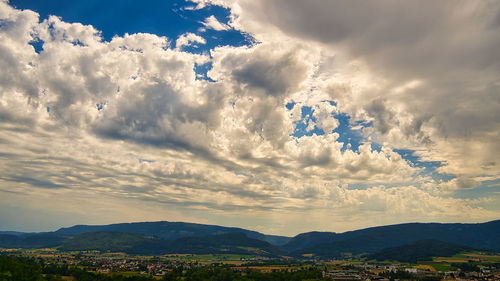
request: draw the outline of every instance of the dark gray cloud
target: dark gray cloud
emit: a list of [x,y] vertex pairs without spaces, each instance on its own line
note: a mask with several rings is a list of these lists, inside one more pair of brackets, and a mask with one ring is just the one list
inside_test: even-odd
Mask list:
[[297,90],[299,86],[309,76],[310,64],[304,59],[307,59],[301,51],[302,46],[296,46],[296,49],[289,46],[277,44],[261,44],[255,46],[251,49],[236,48],[233,50],[225,48],[216,49],[211,53],[215,58],[214,69],[211,73],[212,77],[216,79],[223,79],[228,83],[230,82],[227,76],[231,76],[235,82],[234,86],[237,92],[244,93],[256,96],[263,96],[258,92],[261,91],[266,96],[271,96],[281,98],[290,93]]
[[[493,127],[498,129],[498,96],[492,93],[498,93],[500,70],[500,50],[500,35],[498,23],[500,4],[490,1],[390,1],[374,2],[341,0],[335,1],[277,1],[268,1],[242,2],[243,8],[241,24],[248,23],[250,29],[261,30],[250,25],[264,22],[274,25],[287,34],[306,40],[311,40],[327,44],[340,53],[347,53],[351,58],[366,60],[369,68],[394,87],[415,79],[425,81],[423,86],[395,98],[406,105],[408,111],[420,122],[427,122],[429,115],[433,116],[444,136],[459,136],[465,132],[485,131]],[[388,128],[381,119],[379,128],[385,132]],[[391,99],[395,99],[388,93],[376,93]]]
[[297,87],[297,84],[305,77],[306,71],[297,60],[294,54],[288,54],[276,59],[269,59],[268,57],[254,58],[251,61],[239,63],[232,72],[234,79],[244,85],[246,84],[251,88],[263,89],[268,95],[277,96],[283,95]]
[[366,108],[368,114],[374,118],[374,127],[378,130],[383,134],[386,134],[396,125],[394,113],[385,105],[384,101],[380,99],[376,99],[369,104]]
[[28,177],[18,176],[12,176],[14,177],[7,178],[3,178],[3,181],[4,180],[16,183],[27,183],[35,187],[44,188],[63,188],[67,187],[65,186],[45,180]]

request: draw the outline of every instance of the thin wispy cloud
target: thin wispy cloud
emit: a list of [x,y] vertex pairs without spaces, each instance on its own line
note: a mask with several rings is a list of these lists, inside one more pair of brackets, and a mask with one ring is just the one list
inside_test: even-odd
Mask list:
[[212,15],[212,16],[206,18],[202,23],[206,28],[211,29],[218,31],[223,31],[231,29],[231,28],[229,25],[219,22],[216,17]]

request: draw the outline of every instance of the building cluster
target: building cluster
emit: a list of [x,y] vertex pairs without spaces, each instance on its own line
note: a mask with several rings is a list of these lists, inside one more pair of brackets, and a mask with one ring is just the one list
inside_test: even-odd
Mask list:
[[[484,266],[480,267],[478,271],[463,271],[459,269],[455,271],[432,271],[428,269],[417,268],[402,264],[372,264],[367,263],[363,264],[350,264],[346,267],[350,269],[341,269],[329,270],[326,266],[323,272],[323,277],[331,279],[335,281],[387,281],[392,280],[396,281],[411,280],[431,280],[454,281],[500,281],[500,265]],[[403,277],[395,278],[393,277],[399,275]],[[409,274],[397,274],[402,272]],[[390,280],[391,273],[394,274]]]
[[198,267],[201,265],[194,263],[188,263],[172,260],[142,259],[136,259],[100,257],[96,256],[97,257],[90,257],[82,258],[80,264],[85,266],[90,271],[94,271],[99,273],[122,272],[139,272],[140,274],[144,274],[158,276],[163,276],[168,272],[176,268],[189,269],[193,267]]
[[[328,262],[322,261],[307,262],[294,264],[280,264],[279,260],[275,265],[269,258],[245,258],[241,257],[238,265],[225,264],[234,270],[243,272],[250,271],[266,272],[281,271],[293,272],[301,268],[317,268],[322,271],[323,278],[338,281],[393,281],[416,280],[439,281],[500,281],[500,263],[496,261],[490,262],[472,261],[473,263],[463,263],[464,266],[453,266],[453,270],[443,271],[438,271],[429,265],[412,266],[407,264],[341,261],[332,261]],[[62,253],[52,249],[41,251],[0,251],[0,253],[38,258],[46,265],[64,265],[81,268],[98,273],[125,272],[137,272],[148,275],[161,276],[173,270],[186,270],[204,266],[195,260],[182,260],[182,256],[167,256],[153,257],[127,256],[123,254],[100,253],[91,251],[74,253]],[[210,261],[204,263],[210,264]],[[218,262],[213,264],[222,264]]]
[[85,256],[75,257],[71,255],[60,255],[62,256],[49,257],[45,257],[47,264],[68,265],[80,267],[92,272],[101,273],[124,272],[138,272],[141,274],[160,276],[164,275],[168,272],[176,268],[182,267],[183,269],[187,269],[200,265],[189,263],[184,263],[179,261],[171,260],[140,259],[134,258],[111,257],[95,256]]

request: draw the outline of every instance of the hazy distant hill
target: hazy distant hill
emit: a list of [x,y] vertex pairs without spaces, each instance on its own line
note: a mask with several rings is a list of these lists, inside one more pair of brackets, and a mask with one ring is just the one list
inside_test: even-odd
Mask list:
[[0,231],[0,235],[7,234],[7,235],[11,235],[20,236],[28,234],[36,234],[34,233],[28,233],[13,231]]
[[271,235],[267,235],[254,231],[232,227],[227,227],[212,225],[197,224],[193,223],[175,222],[159,221],[161,222],[148,222],[126,223],[103,225],[78,225],[67,228],[61,228],[54,233],[60,235],[73,236],[88,232],[108,231],[117,232],[124,232],[141,234],[146,235],[151,235],[168,240],[175,240],[184,237],[203,236],[230,233],[238,232],[245,233],[248,237],[268,242],[274,245],[282,245],[289,241],[289,237]]
[[245,254],[267,256],[276,256],[285,254],[284,250],[267,242],[255,239],[249,238],[243,233],[230,233],[215,235],[211,235],[200,237],[188,237],[180,238],[174,241],[169,241],[155,237],[132,233],[116,232],[87,232],[68,239],[61,245],[60,250],[67,251],[96,250],[107,252],[123,252],[131,254],[238,254]]
[[21,240],[17,235],[7,234],[0,234],[0,247],[12,247],[12,245],[14,245],[20,242]]
[[416,263],[418,261],[432,260],[433,257],[450,257],[461,252],[474,250],[469,247],[448,243],[437,240],[420,240],[414,243],[397,247],[387,248],[376,253],[372,254],[367,257],[368,259],[385,260],[391,260],[395,261]]
[[41,248],[54,247],[60,245],[66,238],[50,233],[37,233],[35,234],[18,235],[4,234],[0,234],[0,247],[11,248]]
[[[460,245],[464,245],[472,248],[483,249],[500,250],[500,220],[490,222],[475,224],[450,224],[428,223],[414,223],[384,226],[364,229],[337,234],[328,235],[322,234],[299,235],[291,239],[289,243],[285,244],[283,248],[291,250],[293,254],[299,256],[303,254],[313,254],[323,257],[337,257],[344,253],[362,254],[363,253],[373,253],[383,249],[412,243],[419,240],[432,239]],[[300,242],[312,246],[301,248],[294,251],[290,243],[298,243],[298,240],[307,240]]]
[[230,253],[239,254],[245,254],[267,256],[277,256],[287,254],[284,250],[278,246],[274,246],[267,242],[247,237],[244,233],[230,233],[217,235],[213,235],[201,237],[189,237],[181,238],[173,242],[169,250],[172,253],[182,253],[205,254],[226,254]]
[[161,254],[167,251],[168,241],[149,236],[132,233],[118,232],[88,232],[76,236],[66,240],[61,246],[60,249],[64,251],[71,251],[94,250],[114,252],[121,252],[143,254],[141,253],[156,254]]
[[333,232],[318,232],[314,231],[312,232],[302,233],[294,237],[287,243],[282,247],[286,250],[292,252],[301,249],[305,248],[309,248],[321,243],[328,243],[336,241],[337,237],[337,234]]

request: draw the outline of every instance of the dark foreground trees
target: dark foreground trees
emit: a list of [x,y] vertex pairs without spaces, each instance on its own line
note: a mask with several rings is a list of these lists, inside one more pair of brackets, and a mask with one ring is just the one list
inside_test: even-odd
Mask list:
[[269,273],[264,273],[253,271],[243,271],[245,272],[235,271],[231,268],[216,266],[218,267],[196,268],[185,271],[179,270],[174,270],[166,274],[162,279],[166,281],[182,280],[191,281],[203,281],[207,280],[214,281],[281,281],[322,280],[322,273],[318,270],[312,268],[299,270],[294,272],[281,271],[277,271]]
[[[46,264],[40,259],[6,256],[0,256],[0,281],[63,281],[62,276],[71,276],[77,281],[147,281],[158,280],[151,276],[126,276],[122,274],[100,274],[91,272],[78,268],[65,265],[60,265]],[[282,281],[320,280],[322,276],[320,271],[312,268],[299,270],[294,272],[278,272],[265,273],[250,271],[236,271],[229,267],[219,266],[207,266],[187,269],[177,268],[172,270],[162,277],[162,280],[169,281],[175,280],[194,281]]]
[[78,281],[91,281],[95,280],[100,281],[151,281],[155,279],[149,276],[131,276],[98,274],[86,271],[82,269],[67,266],[45,265],[42,260],[31,258],[4,256],[0,256],[0,281],[63,281],[62,276],[71,276]]
[[52,280],[50,281],[63,280],[59,277],[54,275],[44,275],[42,272],[42,267],[36,260],[32,259],[22,258],[18,258],[6,256],[0,256],[0,281],[39,281]]

